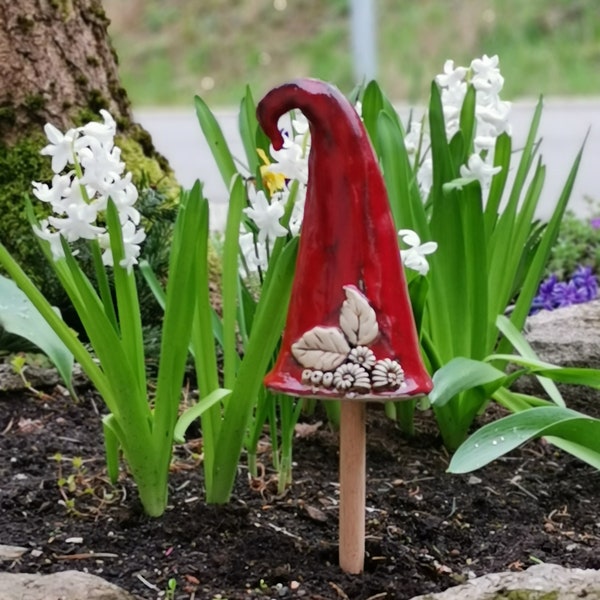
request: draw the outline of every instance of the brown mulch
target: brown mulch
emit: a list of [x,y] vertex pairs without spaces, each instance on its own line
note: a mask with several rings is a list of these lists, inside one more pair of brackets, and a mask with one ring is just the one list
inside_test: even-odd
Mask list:
[[[0,394],[0,543],[29,548],[19,560],[0,562],[0,569],[12,572],[52,572],[76,568],[97,574],[146,600],[163,597],[169,579],[176,579],[176,599],[306,598],[311,599],[403,599],[448,588],[474,576],[497,571],[523,569],[539,561],[584,568],[600,568],[600,518],[597,507],[600,474],[591,467],[542,442],[531,443],[476,473],[458,476],[445,473],[449,458],[436,437],[430,414],[420,418],[418,435],[408,440],[374,407],[369,409],[366,565],[364,575],[351,576],[341,573],[337,565],[338,494],[336,434],[325,425],[296,440],[294,448],[294,484],[283,497],[277,497],[267,446],[262,457],[266,470],[261,479],[250,481],[242,460],[232,501],[226,506],[207,506],[203,501],[200,439],[176,448],[170,482],[170,505],[162,519],[151,519],[142,514],[133,483],[124,473],[118,486],[112,487],[106,480],[99,413],[104,410],[101,400],[91,391],[83,392],[78,405],[57,391],[41,398],[25,393]],[[588,406],[586,412],[600,417],[600,408]]]

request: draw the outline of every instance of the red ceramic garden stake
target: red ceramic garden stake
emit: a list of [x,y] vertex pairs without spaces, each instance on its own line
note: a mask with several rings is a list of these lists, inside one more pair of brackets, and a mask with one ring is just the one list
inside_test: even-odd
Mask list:
[[264,379],[269,388],[289,395],[342,400],[340,431],[340,566],[349,573],[361,573],[364,562],[365,478],[365,402],[398,400],[428,393],[433,385],[421,360],[417,336],[401,262],[396,230],[392,219],[385,187],[374,152],[360,118],[349,102],[335,87],[318,80],[300,79],[271,90],[257,106],[258,121],[277,150],[285,143],[278,128],[278,118],[290,110],[299,108],[309,121],[311,134],[308,186],[293,290],[280,353],[274,368]]

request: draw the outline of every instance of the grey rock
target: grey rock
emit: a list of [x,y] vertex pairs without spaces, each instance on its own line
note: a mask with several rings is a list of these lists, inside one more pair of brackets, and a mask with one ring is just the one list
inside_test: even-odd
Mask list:
[[[600,369],[600,299],[588,303],[580,304],[549,311],[542,311],[528,318],[525,328],[525,337],[539,358],[544,361],[561,367],[584,367]],[[584,386],[559,384],[559,388],[568,406],[584,412],[587,402],[596,402],[600,400],[600,391]],[[545,393],[535,378],[530,375],[519,379],[513,386],[514,390],[522,393],[545,397]]]
[[600,600],[600,572],[595,570],[570,569],[551,564],[539,564],[520,572],[506,572],[491,574],[476,578],[467,583],[436,594],[429,594],[416,597],[411,600],[579,600],[583,597],[587,600]]
[[107,582],[99,577],[85,573],[72,570],[48,575],[0,573],[0,600],[135,600],[139,599],[116,586]]
[[600,330],[600,299],[591,302],[569,306],[551,311],[541,311],[527,320],[526,329],[526,337],[533,348],[543,360],[560,366],[600,368],[600,338],[597,334]]
[[[36,389],[47,389],[52,388],[58,385],[64,384],[58,372],[52,367],[43,367],[35,365],[26,365],[24,373],[27,380],[32,387]],[[25,390],[26,386],[20,376],[8,362],[0,362],[0,392],[19,392]],[[78,364],[75,364],[73,370],[73,386],[78,387],[89,385],[89,381]]]

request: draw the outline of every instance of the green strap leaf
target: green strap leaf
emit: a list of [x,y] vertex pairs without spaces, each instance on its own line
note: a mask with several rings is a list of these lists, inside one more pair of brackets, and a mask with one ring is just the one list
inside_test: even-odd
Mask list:
[[377,120],[380,112],[384,107],[383,94],[378,84],[374,81],[370,81],[364,91],[362,99],[362,116],[365,127],[374,146],[377,146]]
[[442,407],[457,394],[476,387],[490,385],[500,387],[507,376],[501,371],[487,363],[462,357],[457,357],[435,372],[432,379],[435,386],[429,395],[430,403],[436,407]]
[[237,172],[231,153],[221,129],[216,119],[204,101],[199,96],[195,96],[194,100],[197,117],[203,133],[219,169],[220,173],[228,190],[233,177]]
[[377,120],[378,150],[394,221],[397,228],[407,228],[414,229],[424,239],[430,238],[428,225],[424,207],[418,187],[415,174],[413,170],[407,153],[401,126],[386,112],[381,111]]
[[109,414],[104,416],[102,420],[103,433],[106,459],[107,473],[112,484],[116,484],[118,480],[119,470],[119,450],[120,446],[119,437],[119,428],[117,420],[113,414]]
[[212,392],[198,401],[197,403],[183,412],[177,421],[174,431],[174,443],[185,443],[185,434],[191,423],[202,416],[205,412],[231,395],[231,390],[220,388]]
[[458,448],[451,461],[448,471],[454,473],[466,473],[480,468],[509,452],[529,440],[545,436],[552,436],[551,440],[559,438],[566,449],[588,463],[600,468],[600,421],[566,408],[553,406],[528,409],[486,425],[476,432]]
[[156,389],[154,438],[161,449],[159,455],[161,459],[166,461],[165,469],[170,457],[172,433],[176,421],[188,349],[191,337],[191,328],[196,302],[194,295],[182,293],[196,277],[196,268],[206,268],[206,264],[198,266],[195,248],[202,240],[206,241],[208,226],[208,201],[203,197],[200,183],[196,182],[183,205],[179,209],[173,242],[174,250],[171,255],[166,293],[166,307],[162,329],[160,358]]
[[591,387],[595,389],[600,389],[600,369],[569,367],[559,367],[535,358],[524,357],[508,354],[494,354],[486,358],[486,361],[493,361],[497,360],[515,363],[524,367],[531,372],[548,378],[556,382],[577,385],[583,385]]
[[[503,315],[499,315],[496,320],[496,324],[498,328],[502,333],[510,342],[515,350],[523,357],[534,360],[538,360],[537,356],[520,331]],[[565,403],[560,392],[551,379],[541,376],[537,376],[538,381],[555,404],[565,407]]]
[[[120,261],[125,257],[125,250],[121,224],[118,210],[112,199],[109,198],[106,214],[107,223],[114,264],[113,268],[114,284],[117,299],[118,321],[123,349],[125,353],[131,361],[132,369],[136,376],[139,388],[146,390],[145,358],[141,316],[135,277],[132,269],[127,270],[120,265]],[[111,320],[110,311],[106,317]],[[107,302],[103,300],[103,307]]]
[[261,163],[257,151],[257,138],[258,122],[256,116],[256,106],[249,86],[247,86],[245,95],[240,104],[239,119],[239,130],[248,163],[248,167],[250,174],[254,174],[258,172]]
[[224,386],[231,389],[235,382],[236,372],[238,363],[237,344],[236,317],[238,307],[239,267],[239,234],[243,208],[246,204],[246,192],[242,177],[236,176],[232,183],[227,219],[223,252],[222,285],[222,311],[224,363]]
[[227,404],[216,450],[216,454],[220,457],[219,464],[215,466],[213,489],[206,492],[208,502],[223,503],[228,500],[234,482],[238,460],[242,447],[247,425],[256,402],[262,380],[280,337],[285,322],[295,268],[298,238],[294,238],[286,244],[276,264],[269,269],[269,284],[265,283],[257,309],[249,342],[241,364],[232,394]]

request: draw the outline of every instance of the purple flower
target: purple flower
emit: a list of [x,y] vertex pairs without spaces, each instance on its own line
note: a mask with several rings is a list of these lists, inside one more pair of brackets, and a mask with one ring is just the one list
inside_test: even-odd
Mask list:
[[590,220],[590,224],[593,229],[600,229],[600,217],[595,217],[597,218],[593,218]]
[[586,302],[593,300],[598,296],[599,287],[596,275],[592,273],[591,267],[579,266],[573,274],[570,282],[559,282],[556,275],[552,274],[541,283],[538,290],[538,294],[534,297],[529,315],[535,314],[543,309],[548,310]]
[[542,309],[551,310],[556,307],[553,294],[554,289],[558,282],[556,275],[554,273],[540,283],[538,293],[533,300],[531,313],[536,312]]
[[592,272],[591,267],[579,266],[575,272],[573,273],[572,280],[579,291],[585,294],[585,301],[590,301],[596,298],[598,294],[598,284],[597,277]]
[[562,282],[557,283],[553,288],[552,295],[555,307],[564,307],[585,302],[587,301],[588,291],[584,288],[578,288],[573,280],[572,280],[567,283]]

